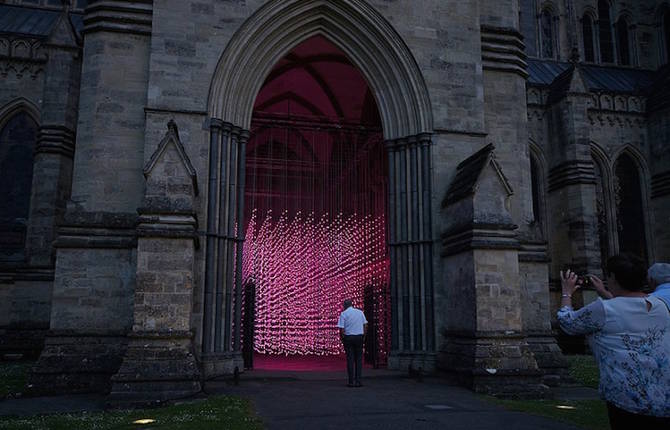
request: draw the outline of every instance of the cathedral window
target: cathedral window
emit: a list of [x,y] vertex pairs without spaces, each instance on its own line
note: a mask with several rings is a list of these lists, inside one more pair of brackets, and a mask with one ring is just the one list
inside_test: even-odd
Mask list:
[[600,60],[604,63],[614,63],[614,51],[610,13],[610,4],[608,0],[599,0],[598,5],[598,24],[600,48]]
[[10,259],[22,253],[24,247],[27,222],[29,213],[33,171],[33,153],[35,148],[37,132],[37,124],[26,112],[19,112],[10,117],[0,128],[0,202],[3,202],[0,206],[0,259]]
[[616,23],[617,49],[619,64],[624,65],[631,65],[630,44],[629,25],[625,18],[621,17]]
[[584,61],[589,62],[595,62],[595,47],[594,43],[595,41],[594,34],[593,21],[590,15],[584,14],[582,21],[582,33],[584,53]]
[[552,13],[549,9],[544,9],[540,16],[540,30],[541,56],[544,58],[555,58],[557,53],[556,44],[556,32],[554,15]]
[[614,182],[614,192],[617,224],[616,222],[619,244],[619,252],[629,252],[637,255],[647,260],[646,230],[644,221],[643,196],[639,170],[637,165],[630,155],[623,153],[617,160],[614,170],[615,175]]

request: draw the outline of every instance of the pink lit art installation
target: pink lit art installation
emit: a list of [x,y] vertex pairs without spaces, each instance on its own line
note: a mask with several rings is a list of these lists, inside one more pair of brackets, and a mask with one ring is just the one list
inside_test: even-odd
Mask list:
[[369,300],[376,300],[373,315],[366,315],[368,320],[374,319],[380,323],[374,325],[376,333],[369,333],[377,339],[378,355],[387,356],[388,324],[384,323],[389,317],[388,289],[389,263],[385,238],[385,220],[383,215],[331,214],[325,213],[317,218],[313,212],[305,213],[298,211],[291,216],[286,210],[276,215],[271,209],[261,215],[254,208],[248,223],[244,245],[243,271],[244,285],[252,281],[256,286],[254,350],[259,353],[270,354],[336,355],[344,352],[339,339],[336,325],[344,298],[352,298],[355,306],[363,309],[367,294]]

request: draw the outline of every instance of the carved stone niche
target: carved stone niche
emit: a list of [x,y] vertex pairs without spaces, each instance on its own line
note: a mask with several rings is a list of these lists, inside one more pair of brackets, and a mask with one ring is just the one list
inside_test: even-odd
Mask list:
[[513,190],[495,157],[494,146],[489,144],[458,165],[456,175],[443,201],[444,217],[451,223],[442,236],[442,256],[445,267],[446,284],[444,318],[440,332],[442,336],[438,353],[438,367],[452,375],[459,381],[477,392],[506,396],[543,396],[548,388],[541,381],[542,373],[528,344],[523,324],[519,267],[519,242],[509,208]]
[[184,397],[198,393],[201,389],[199,369],[193,351],[193,333],[191,325],[194,271],[194,256],[197,245],[197,219],[193,210],[195,198],[198,192],[196,173],[180,140],[176,124],[170,120],[167,133],[145,166],[146,188],[143,208],[139,209],[136,282],[134,306],[134,324],[128,340],[128,348],[119,371],[112,379],[112,391],[107,401],[113,406],[144,405]]

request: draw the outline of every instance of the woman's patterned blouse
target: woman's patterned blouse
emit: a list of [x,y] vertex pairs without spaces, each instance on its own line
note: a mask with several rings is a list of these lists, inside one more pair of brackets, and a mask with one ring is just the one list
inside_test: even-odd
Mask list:
[[646,298],[636,297],[618,297],[608,300],[597,300],[576,311],[569,306],[562,307],[558,312],[558,320],[562,329],[568,334],[577,335],[582,334],[589,335],[589,339],[600,370],[600,392],[602,397],[620,408],[634,413],[657,416],[670,416],[670,311],[660,299],[650,296]]

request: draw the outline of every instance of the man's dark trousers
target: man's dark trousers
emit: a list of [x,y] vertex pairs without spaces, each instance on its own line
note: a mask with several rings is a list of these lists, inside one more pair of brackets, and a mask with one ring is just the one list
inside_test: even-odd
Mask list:
[[349,385],[354,385],[361,386],[362,369],[362,356],[364,339],[364,335],[344,335],[344,344],[347,360],[347,368]]

